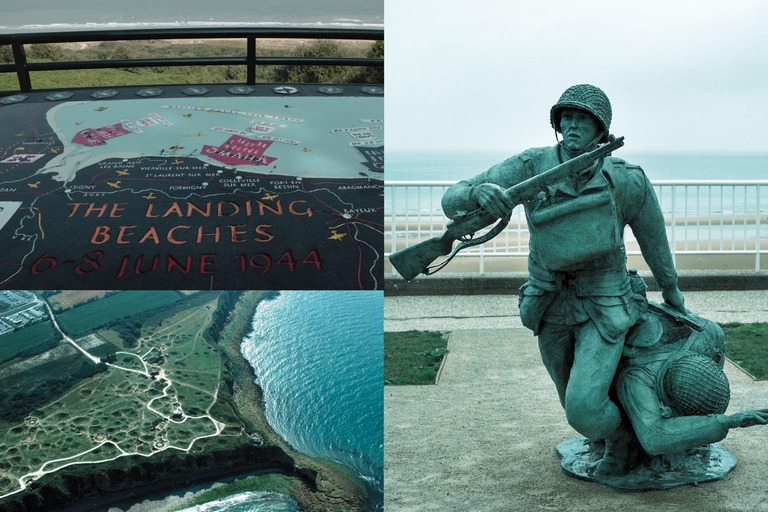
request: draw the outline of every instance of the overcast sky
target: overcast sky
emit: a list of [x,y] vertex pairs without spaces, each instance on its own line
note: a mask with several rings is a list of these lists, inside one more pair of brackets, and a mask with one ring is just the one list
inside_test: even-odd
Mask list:
[[580,1],[456,0],[385,0],[386,48],[386,151],[450,149],[516,151],[554,143],[554,133],[549,124],[549,109],[568,86],[588,82],[604,89],[613,106],[612,133],[626,136],[627,151],[688,151],[768,153],[768,2],[752,0],[726,2],[685,0],[630,2],[600,0]]

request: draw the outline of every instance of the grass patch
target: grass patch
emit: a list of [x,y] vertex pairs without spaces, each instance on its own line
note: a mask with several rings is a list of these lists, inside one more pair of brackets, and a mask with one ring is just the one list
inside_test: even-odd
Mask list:
[[29,357],[43,352],[56,346],[61,338],[59,334],[55,332],[50,321],[45,321],[33,325],[22,328],[17,331],[10,332],[0,335],[0,364],[11,360],[17,357]]
[[434,384],[437,372],[444,357],[448,353],[447,346],[447,336],[441,333],[432,331],[408,331],[404,332],[384,332],[384,385],[415,385]]
[[[245,41],[210,41],[181,44],[177,41],[152,40],[148,41],[124,41],[93,43],[33,44],[26,46],[28,62],[96,61],[120,59],[222,57],[244,57],[246,53]],[[39,71],[30,73],[33,89],[80,87],[97,87],[123,85],[149,85],[211,83],[244,83],[246,79],[246,67],[238,65],[202,66],[100,69],[86,70]],[[383,68],[340,66],[273,66],[261,65],[256,68],[256,83],[292,81],[315,83],[383,83]],[[383,41],[319,41],[277,40],[259,40],[257,47],[257,56],[374,57],[383,58]],[[0,90],[17,90],[19,86],[16,73],[0,73]],[[0,63],[13,63],[13,57],[10,45],[0,45]]]
[[768,323],[751,323],[747,324],[733,323],[721,324],[727,341],[725,355],[756,378],[761,379],[768,379]]
[[103,326],[114,320],[131,316],[175,303],[182,297],[175,291],[126,291],[70,309],[56,317],[62,328],[71,335],[78,336]]

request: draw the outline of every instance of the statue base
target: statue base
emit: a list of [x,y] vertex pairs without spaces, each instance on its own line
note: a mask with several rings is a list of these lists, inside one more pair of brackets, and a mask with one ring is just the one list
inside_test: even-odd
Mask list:
[[664,490],[685,485],[722,480],[737,465],[737,459],[719,443],[670,455],[648,456],[640,462],[626,474],[618,475],[595,475],[594,471],[598,463],[603,458],[604,444],[592,443],[583,437],[567,440],[557,445],[556,450],[561,459],[561,467],[566,474],[579,479],[603,484],[622,491]]

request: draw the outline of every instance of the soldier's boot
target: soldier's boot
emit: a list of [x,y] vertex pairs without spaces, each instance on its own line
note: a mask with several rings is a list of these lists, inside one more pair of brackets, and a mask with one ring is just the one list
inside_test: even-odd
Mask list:
[[633,431],[625,426],[623,421],[615,432],[605,440],[605,449],[603,458],[597,464],[593,472],[593,476],[598,477],[609,477],[626,475],[636,466],[640,458],[639,444]]

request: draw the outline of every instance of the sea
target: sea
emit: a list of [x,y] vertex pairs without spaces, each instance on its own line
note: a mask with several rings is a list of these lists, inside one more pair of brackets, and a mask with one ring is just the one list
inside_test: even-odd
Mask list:
[[[618,150],[613,155],[622,158],[632,164],[641,166],[650,180],[753,180],[768,179],[768,154],[633,152]],[[439,180],[458,181],[475,175],[521,151],[408,151],[386,150],[386,181],[405,180]]]
[[[383,296],[382,292],[338,291],[292,291],[280,293],[276,298],[261,302],[253,318],[253,330],[244,340],[241,351],[254,367],[258,383],[263,389],[267,419],[280,436],[302,453],[331,460],[349,467],[365,482],[371,496],[370,511],[383,511]],[[239,494],[185,510],[191,512],[295,512],[299,510],[295,502],[287,495],[257,492]]]
[[[617,151],[614,155],[641,167],[652,182],[663,180],[722,180],[735,181],[768,180],[768,154],[632,152]],[[504,152],[494,151],[461,152],[417,151],[396,151],[388,150],[386,154],[385,181],[447,181],[453,183],[473,176],[514,155],[515,151]],[[669,187],[662,189],[655,187],[662,209],[669,216],[673,208],[677,215],[685,211],[689,217],[706,218],[723,215],[731,218],[755,211],[758,201],[762,212],[768,211],[768,186],[760,186],[758,199],[757,187],[740,185],[734,186],[713,187],[675,186],[674,195]],[[429,215],[434,211],[440,211],[441,190],[433,191],[427,188],[402,190],[393,196],[391,187],[385,190],[385,217],[389,219],[393,211],[400,217],[415,215]],[[752,237],[748,227],[744,237]],[[688,233],[695,238],[701,235]]]
[[96,2],[89,0],[0,0],[0,33],[50,31],[128,29],[170,27],[241,27],[250,26],[273,27],[334,28],[357,28],[384,29],[383,0],[230,0],[224,3],[208,0],[100,0]]

